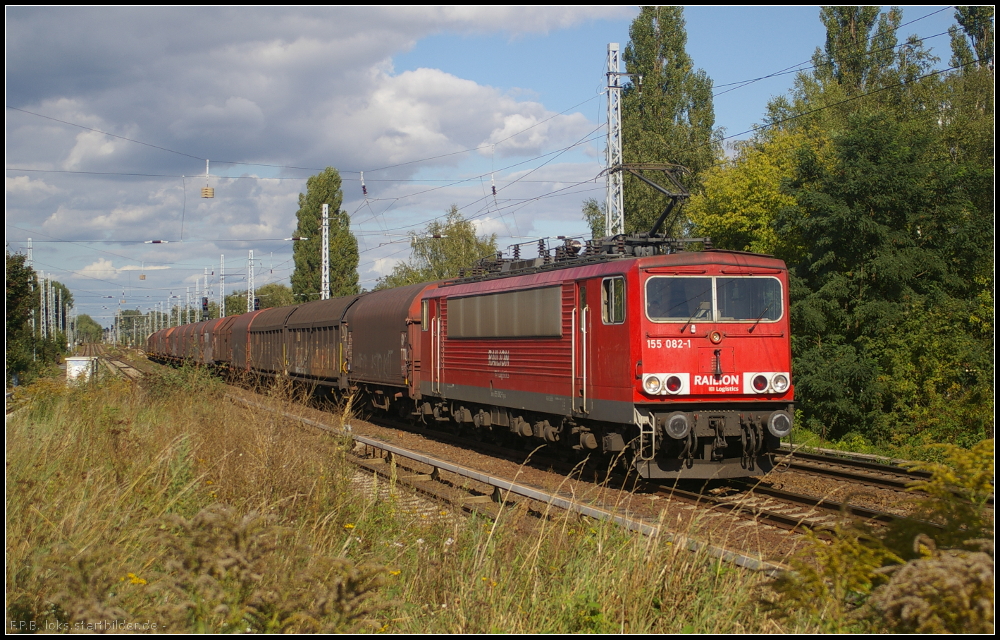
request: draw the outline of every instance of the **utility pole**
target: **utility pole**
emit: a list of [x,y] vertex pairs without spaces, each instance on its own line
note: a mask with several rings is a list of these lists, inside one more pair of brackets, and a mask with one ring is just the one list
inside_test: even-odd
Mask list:
[[248,281],[247,298],[247,311],[248,313],[254,310],[254,304],[255,290],[254,283],[253,260],[253,249],[249,250],[248,265],[248,273],[247,277]]
[[49,338],[54,338],[56,333],[55,320],[55,299],[53,281],[49,276],[47,284],[47,298],[46,302],[47,306],[47,319],[46,319]]
[[40,293],[41,297],[41,305],[40,309],[41,321],[41,333],[42,339],[48,339],[49,330],[48,321],[48,280],[42,271],[42,278]]
[[[33,250],[32,239],[28,237],[27,242],[28,243],[27,250],[27,265],[29,269],[33,268]],[[30,315],[30,323],[32,339],[34,340],[36,329],[36,311],[32,307]],[[29,282],[30,291],[34,293],[34,281]]]
[[[204,286],[203,297],[207,300],[209,297],[209,284],[208,267],[204,267]],[[203,316],[202,319],[203,321],[209,319],[207,316]],[[198,302],[199,306],[201,306],[202,299],[199,299]],[[207,303],[204,305],[207,310]],[[204,313],[208,313],[206,310]]]
[[329,298],[330,287],[329,276],[329,208],[328,204],[322,204],[322,250],[321,283],[321,300],[325,300]]
[[220,254],[220,301],[219,305],[220,309],[220,318],[226,316],[225,299],[225,284],[224,267],[225,263],[224,258],[224,254]]
[[607,53],[607,109],[608,125],[606,159],[606,218],[605,232],[608,237],[624,233],[623,189],[622,185],[623,177],[621,169],[622,161],[620,58],[618,43],[609,43]]
[[38,332],[41,339],[45,339],[45,285],[44,274],[43,270],[38,272],[39,290],[39,321]]

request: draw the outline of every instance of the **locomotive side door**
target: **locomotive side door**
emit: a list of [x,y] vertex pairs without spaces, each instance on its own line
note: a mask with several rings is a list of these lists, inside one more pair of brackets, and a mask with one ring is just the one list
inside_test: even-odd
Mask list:
[[588,414],[587,406],[588,366],[588,336],[589,310],[587,298],[587,282],[582,280],[575,283],[576,293],[576,303],[572,313],[572,321],[573,329],[571,346],[573,375],[572,380],[572,396],[571,400],[574,413]]
[[431,298],[422,302],[421,315],[421,328],[420,333],[421,355],[419,367],[420,373],[419,377],[421,393],[435,394],[440,392],[441,350],[441,319],[438,312],[439,310],[440,300],[436,298]]

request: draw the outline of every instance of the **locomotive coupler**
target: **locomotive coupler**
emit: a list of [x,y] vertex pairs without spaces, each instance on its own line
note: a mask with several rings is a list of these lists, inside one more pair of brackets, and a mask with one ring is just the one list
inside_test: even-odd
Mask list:
[[743,467],[753,471],[755,465],[755,460],[763,441],[762,435],[759,431],[759,426],[752,420],[745,420],[741,414],[740,418],[742,450],[741,457],[741,462]]
[[724,459],[724,449],[728,446],[724,437],[726,421],[724,417],[709,418],[709,428],[715,431],[715,437],[713,443],[712,458],[715,462]]

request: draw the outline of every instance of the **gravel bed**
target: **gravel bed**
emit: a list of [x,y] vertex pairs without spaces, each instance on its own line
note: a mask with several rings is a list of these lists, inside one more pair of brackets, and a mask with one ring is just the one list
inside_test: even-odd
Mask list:
[[[656,495],[656,490],[641,483],[630,491],[601,485],[592,480],[570,478],[563,472],[554,471],[551,464],[541,461],[541,455],[527,450],[519,452],[511,451],[504,457],[489,455],[439,440],[433,430],[402,430],[378,425],[359,419],[351,419],[350,424],[353,433],[378,438],[395,445],[513,481],[574,498],[583,502],[660,524],[667,531],[773,562],[783,563],[801,540],[801,536],[767,524],[757,522],[750,517],[730,514],[691,504],[686,500]],[[300,407],[295,411],[306,417],[336,426],[340,416],[307,407]],[[457,486],[467,486],[480,493],[489,493],[491,488],[442,471],[442,477]],[[539,515],[553,512],[546,504],[516,498],[516,503]],[[699,484],[690,482],[679,485],[682,490],[696,490]],[[594,478],[597,470],[585,469],[584,475]],[[419,472],[429,472],[418,465],[409,465]],[[537,461],[525,464],[531,457]]]
[[782,472],[775,470],[763,478],[763,482],[775,488],[821,499],[832,500],[900,516],[907,515],[913,511],[912,503],[920,495],[878,486],[865,485],[811,473],[794,470]]

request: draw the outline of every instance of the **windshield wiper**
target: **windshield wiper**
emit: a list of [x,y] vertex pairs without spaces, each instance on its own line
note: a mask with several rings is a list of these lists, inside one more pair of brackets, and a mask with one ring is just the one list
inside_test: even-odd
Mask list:
[[689,324],[690,325],[693,320],[700,317],[700,315],[711,308],[711,301],[702,301],[699,305],[698,309],[695,312],[686,322],[681,329],[681,333],[685,333],[684,332]]
[[769,303],[760,316],[756,320],[754,324],[749,328],[748,333],[752,333],[756,327],[769,310],[773,303]]

